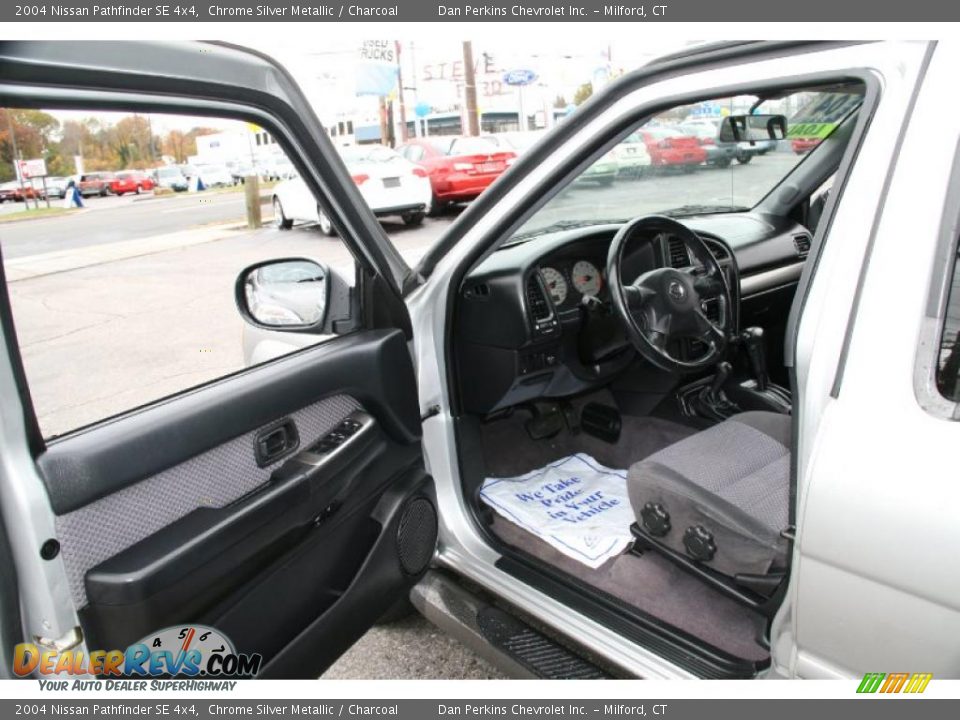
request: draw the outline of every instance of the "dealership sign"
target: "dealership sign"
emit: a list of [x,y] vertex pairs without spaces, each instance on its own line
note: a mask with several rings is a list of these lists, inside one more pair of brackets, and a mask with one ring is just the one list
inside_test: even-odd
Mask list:
[[524,86],[532,84],[538,79],[538,75],[533,70],[522,68],[518,68],[504,73],[503,78],[503,82],[508,85],[515,86]]
[[372,95],[384,97],[394,92],[397,86],[399,70],[397,63],[397,45],[395,41],[389,40],[366,40],[361,45],[355,70],[356,92],[357,96]]
[[47,176],[47,172],[45,160],[41,158],[38,159],[20,160],[19,165],[20,176],[24,179],[28,179]]

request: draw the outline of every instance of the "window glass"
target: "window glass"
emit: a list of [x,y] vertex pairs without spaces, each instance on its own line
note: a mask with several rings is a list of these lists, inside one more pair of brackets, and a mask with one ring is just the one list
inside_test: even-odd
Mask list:
[[[578,176],[565,191],[557,195],[521,227],[513,239],[532,237],[553,226],[620,223],[644,214],[664,213],[676,215],[733,212],[751,209],[786,179],[818,144],[832,135],[841,123],[853,119],[861,106],[865,89],[861,82],[787,92],[766,98],[751,95],[719,98],[691,105],[677,106],[652,117]],[[770,139],[769,134],[740,142],[720,137],[724,116],[776,115],[785,117],[788,132],[784,139]]]
[[406,147],[404,154],[406,158],[413,162],[417,162],[423,159],[424,155],[424,150],[421,146],[412,145]]
[[939,390],[947,399],[956,402],[960,402],[960,246],[958,246],[958,257],[955,258],[941,339],[936,377]]
[[491,154],[500,152],[500,148],[494,143],[487,139],[480,137],[464,137],[453,140],[446,151],[446,154],[453,155],[486,154]]
[[[64,195],[38,204],[2,203],[0,221],[17,212],[17,222],[0,222],[0,239],[13,318],[36,415],[45,438],[59,435],[244,369],[249,366],[325,339],[324,335],[292,334],[258,329],[244,322],[235,304],[236,279],[247,266],[278,258],[311,258],[322,262],[349,286],[355,275],[353,260],[342,241],[321,231],[315,196],[294,173],[282,149],[266,133],[243,122],[216,118],[106,112],[11,110],[11,123],[33,129],[23,133],[26,154],[45,150],[49,173],[76,181]],[[304,278],[316,279],[305,264],[291,282],[291,268],[264,267],[256,280],[271,292],[273,318],[290,312],[323,318]],[[258,183],[263,225],[259,228],[247,223],[245,182]],[[115,188],[103,183],[114,175],[138,178],[137,187]],[[11,166],[0,143],[0,182],[8,181]],[[280,212],[292,227],[280,230],[276,215]]]

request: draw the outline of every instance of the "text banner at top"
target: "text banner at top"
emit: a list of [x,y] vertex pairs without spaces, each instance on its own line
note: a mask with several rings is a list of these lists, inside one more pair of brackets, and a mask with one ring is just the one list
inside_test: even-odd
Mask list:
[[768,0],[670,0],[624,4],[585,0],[554,2],[547,0],[520,0],[497,2],[463,2],[459,0],[364,0],[353,3],[326,2],[315,0],[223,0],[219,2],[120,0],[101,2],[94,0],[64,0],[60,2],[3,3],[0,9],[0,22],[94,22],[129,21],[190,23],[227,21],[234,22],[438,22],[578,22],[595,21],[618,22],[817,22],[940,22],[960,20],[960,4],[941,0],[872,0],[868,2],[837,2],[833,0],[807,0],[802,3],[773,3]]

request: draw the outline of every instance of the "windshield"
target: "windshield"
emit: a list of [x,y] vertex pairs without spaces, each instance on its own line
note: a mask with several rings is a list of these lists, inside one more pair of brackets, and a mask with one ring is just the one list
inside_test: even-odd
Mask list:
[[344,162],[348,163],[369,162],[389,162],[401,158],[396,152],[382,145],[375,144],[363,146],[346,146],[337,148]]
[[458,137],[453,139],[450,145],[444,150],[445,154],[453,156],[481,154],[493,154],[502,151],[496,144],[485,138],[479,137]]
[[181,172],[178,168],[172,167],[174,168],[158,168],[157,173],[158,177],[163,178],[175,178],[183,176]]
[[[859,111],[863,99],[864,85],[851,83],[818,89],[791,92],[762,101],[756,96],[727,97],[673,108],[650,118],[616,147],[585,170],[534,215],[507,242],[517,242],[555,229],[625,221],[644,214],[666,213],[677,216],[750,210],[780,184],[806,156],[844,121]],[[724,115],[779,114],[787,117],[787,137],[781,141],[718,142],[719,127]],[[647,152],[630,151],[629,145],[642,142]]]
[[517,132],[515,133],[505,133],[498,136],[491,136],[490,141],[495,143],[499,139],[503,147],[518,151],[525,151],[531,147],[543,136],[543,132]]

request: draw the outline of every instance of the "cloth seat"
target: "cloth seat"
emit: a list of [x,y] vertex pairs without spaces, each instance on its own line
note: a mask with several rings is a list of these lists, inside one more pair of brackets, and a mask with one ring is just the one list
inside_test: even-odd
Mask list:
[[660,543],[722,574],[733,577],[739,574],[764,575],[784,567],[787,543],[780,534],[788,525],[790,463],[791,416],[769,412],[745,412],[680,441],[631,466],[627,482],[630,502],[640,528]]

